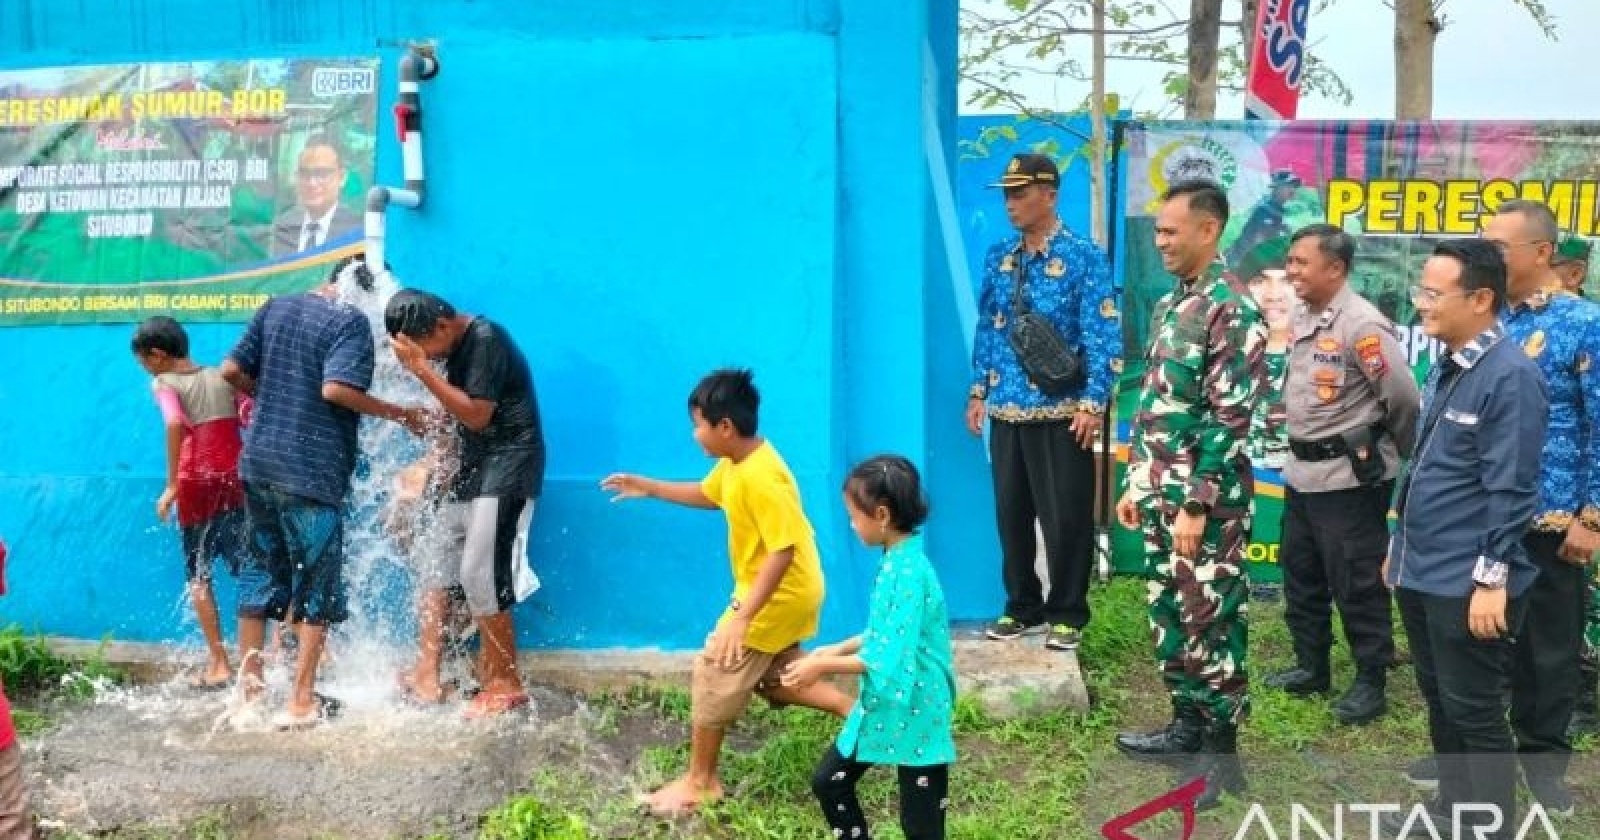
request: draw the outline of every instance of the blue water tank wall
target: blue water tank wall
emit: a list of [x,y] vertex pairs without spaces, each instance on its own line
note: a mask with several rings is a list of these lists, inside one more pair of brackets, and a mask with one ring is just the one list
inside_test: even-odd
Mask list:
[[[401,278],[507,324],[535,366],[550,453],[548,482],[534,525],[534,558],[545,588],[518,611],[523,644],[542,647],[692,647],[728,595],[721,517],[652,503],[610,504],[595,483],[613,469],[693,479],[710,467],[691,441],[684,397],[699,375],[718,365],[753,366],[764,395],[764,431],[781,448],[801,483],[825,556],[830,588],[823,635],[837,636],[860,626],[875,560],[849,535],[836,492],[850,462],[878,450],[902,451],[929,466],[939,518],[933,545],[957,616],[982,617],[999,602],[989,507],[968,504],[961,487],[987,487],[981,445],[958,435],[966,328],[955,321],[957,278],[930,194],[954,167],[955,0],[910,3],[840,3],[835,0],[638,0],[626,4],[499,0],[118,0],[91,4],[14,0],[0,6],[0,67],[22,67],[260,56],[381,54],[387,110],[401,40],[435,39],[444,70],[424,87],[429,201],[421,211],[391,210],[389,258]],[[131,326],[0,329],[0,441],[0,534],[12,544],[11,594],[0,602],[0,617],[57,635],[152,640],[185,637],[176,531],[153,520],[162,467],[160,431],[143,375],[128,355]],[[239,326],[194,327],[195,357],[215,363],[234,342]],[[380,131],[379,180],[399,181],[398,145]],[[942,175],[928,164],[928,138],[950,145]]]

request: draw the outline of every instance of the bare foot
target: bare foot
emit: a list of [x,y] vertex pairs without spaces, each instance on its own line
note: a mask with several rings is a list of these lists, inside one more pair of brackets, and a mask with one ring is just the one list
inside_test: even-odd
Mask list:
[[721,799],[724,793],[720,781],[714,781],[708,786],[699,786],[686,776],[672,782],[643,798],[642,804],[649,808],[652,814],[659,817],[672,817],[695,811],[700,806],[713,803]]
[[209,663],[203,679],[207,684],[225,684],[231,681],[234,673],[232,668],[226,659],[213,659]]
[[429,704],[443,704],[447,698],[447,690],[440,681],[437,673],[423,675],[413,670],[405,670],[398,675],[397,680],[402,695],[405,699],[415,702]]

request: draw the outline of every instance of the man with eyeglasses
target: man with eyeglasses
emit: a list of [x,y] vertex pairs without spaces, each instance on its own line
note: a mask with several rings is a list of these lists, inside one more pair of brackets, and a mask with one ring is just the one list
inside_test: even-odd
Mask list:
[[1600,431],[1600,370],[1594,366],[1600,351],[1600,308],[1565,293],[1552,263],[1560,233],[1554,214],[1544,203],[1518,200],[1502,203],[1486,222],[1483,238],[1502,250],[1507,267],[1508,305],[1503,317],[1508,339],[1520,346],[1542,372],[1549,395],[1549,418],[1541,467],[1539,505],[1523,545],[1539,573],[1528,594],[1529,619],[1515,647],[1510,715],[1527,784],[1534,797],[1551,813],[1570,813],[1575,806],[1564,780],[1573,748],[1567,733],[1578,697],[1588,564],[1600,546]]
[[[1507,716],[1507,697],[1512,683],[1514,641],[1523,631],[1530,589],[1539,573],[1522,539],[1538,508],[1540,460],[1547,428],[1548,404],[1544,377],[1496,317],[1505,307],[1507,284],[1504,257],[1494,243],[1479,238],[1439,242],[1411,293],[1425,332],[1446,347],[1424,386],[1415,456],[1396,496],[1397,525],[1384,566],[1384,578],[1394,591],[1410,646],[1418,685],[1427,706],[1431,749],[1439,768],[1438,793],[1427,805],[1434,824],[1474,825],[1477,837],[1509,838],[1516,832],[1514,742]],[[1421,836],[1421,820],[1407,828],[1409,809],[1383,815],[1383,837]]]
[[341,204],[340,199],[348,178],[343,149],[331,135],[317,134],[308,137],[302,147],[293,177],[297,205],[278,216],[274,223],[271,250],[273,256],[282,256],[316,249],[350,231],[362,227],[361,215]]

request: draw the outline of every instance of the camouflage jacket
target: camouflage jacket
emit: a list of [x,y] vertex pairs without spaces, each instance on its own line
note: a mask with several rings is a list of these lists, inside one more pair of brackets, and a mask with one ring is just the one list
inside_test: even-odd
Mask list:
[[1600,352],[1600,307],[1562,291],[1540,292],[1521,304],[1510,306],[1501,318],[1510,339],[1518,343],[1544,374],[1549,400],[1549,424],[1542,458],[1540,502],[1532,527],[1536,531],[1565,532],[1576,516],[1593,528],[1600,529],[1600,433],[1600,368],[1593,363]]
[[1185,282],[1158,302],[1153,316],[1144,377],[1134,427],[1128,486],[1138,503],[1157,506],[1169,514],[1187,500],[1209,505],[1212,517],[1226,519],[1247,517],[1254,492],[1252,465],[1245,446],[1257,403],[1266,390],[1268,329],[1262,314],[1243,283],[1215,263],[1199,277]]

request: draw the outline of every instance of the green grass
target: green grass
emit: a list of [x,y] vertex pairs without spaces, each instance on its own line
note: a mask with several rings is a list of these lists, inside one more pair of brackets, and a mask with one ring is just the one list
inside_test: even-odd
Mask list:
[[36,734],[49,728],[52,720],[43,709],[50,703],[59,699],[78,701],[92,699],[99,687],[107,683],[119,683],[125,678],[121,672],[106,664],[100,653],[84,659],[71,659],[62,657],[51,651],[41,635],[25,633],[20,626],[13,624],[0,629],[0,678],[13,705],[13,720],[19,732],[25,736]]
[[[994,720],[966,697],[958,703],[955,719],[960,759],[952,771],[949,837],[965,840],[1051,840],[1099,837],[1102,822],[1173,787],[1167,772],[1134,764],[1118,755],[1110,743],[1118,729],[1161,726],[1170,709],[1151,660],[1141,581],[1123,579],[1094,590],[1095,618],[1080,653],[1093,703],[1088,713],[1060,711],[1020,720]],[[665,823],[641,816],[630,798],[681,773],[688,751],[678,742],[644,748],[623,784],[595,776],[582,785],[569,770],[541,775],[502,809],[521,807],[549,817],[552,828],[517,834],[500,833],[495,814],[485,824],[482,840],[598,840],[602,838],[692,838],[699,840],[807,840],[828,835],[809,790],[811,770],[838,729],[838,721],[806,710],[773,711],[758,702],[731,735],[721,765],[729,797],[698,816]],[[1195,840],[1234,837],[1251,801],[1265,805],[1279,835],[1288,837],[1288,803],[1297,802],[1328,814],[1335,802],[1415,802],[1415,794],[1398,774],[1408,762],[1427,751],[1426,720],[1410,667],[1390,672],[1390,714],[1367,727],[1341,727],[1330,714],[1331,699],[1298,699],[1265,688],[1256,688],[1241,747],[1252,784],[1246,796],[1200,817]],[[642,689],[601,701],[601,719],[613,734],[619,721],[633,715],[685,724],[688,694],[680,690]],[[1256,680],[1289,664],[1289,638],[1278,607],[1252,607],[1250,668]],[[876,838],[900,840],[893,773],[880,769],[866,775],[860,792]],[[1581,815],[1558,826],[1564,837],[1600,837],[1596,814]],[[1178,820],[1167,814],[1136,830],[1140,837],[1178,837]],[[1353,673],[1341,646],[1336,654],[1335,689],[1348,685]],[[1595,779],[1580,780],[1579,801],[1594,802]]]

